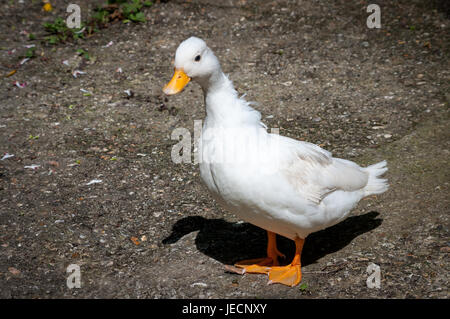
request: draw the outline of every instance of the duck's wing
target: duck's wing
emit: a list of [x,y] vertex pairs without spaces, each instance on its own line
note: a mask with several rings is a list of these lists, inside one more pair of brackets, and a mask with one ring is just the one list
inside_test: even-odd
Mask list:
[[333,158],[331,153],[313,144],[299,141],[284,137],[280,137],[281,148],[284,159],[281,163],[280,172],[298,193],[312,203],[317,205],[329,194],[337,190],[352,191],[356,191],[365,187],[368,181],[368,173],[355,163],[347,160]]

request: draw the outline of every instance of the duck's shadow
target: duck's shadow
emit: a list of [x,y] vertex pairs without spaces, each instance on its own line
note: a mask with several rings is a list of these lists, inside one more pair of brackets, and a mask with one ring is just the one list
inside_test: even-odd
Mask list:
[[[174,243],[187,234],[199,230],[195,242],[198,250],[207,255],[225,264],[233,264],[238,261],[246,259],[264,257],[266,253],[266,246],[267,240],[266,231],[248,223],[231,223],[221,219],[208,219],[198,216],[190,216],[177,221],[172,228],[172,233],[162,241],[164,245]],[[376,212],[370,212],[362,215],[350,217],[336,225],[308,236],[302,254],[302,266],[309,265],[325,255],[338,251],[347,245],[356,237],[377,227],[382,223],[382,219],[376,217],[380,214]],[[286,255],[286,263],[292,259],[295,250],[295,246],[293,241],[281,236],[277,236],[278,249]]]

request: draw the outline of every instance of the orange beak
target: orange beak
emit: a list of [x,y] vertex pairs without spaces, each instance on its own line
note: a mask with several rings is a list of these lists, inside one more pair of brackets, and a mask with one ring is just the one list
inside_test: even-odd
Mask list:
[[163,88],[163,92],[167,95],[172,95],[181,92],[191,79],[191,78],[186,75],[182,69],[175,69],[174,75],[173,76],[170,82]]

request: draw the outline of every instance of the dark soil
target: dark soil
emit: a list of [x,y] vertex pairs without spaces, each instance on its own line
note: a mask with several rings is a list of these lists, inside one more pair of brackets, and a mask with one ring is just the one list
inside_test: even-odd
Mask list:
[[[47,34],[41,24],[66,15],[66,7],[71,1],[54,1],[54,12],[41,11],[41,1],[3,1],[0,5],[0,84],[0,158],[7,153],[15,156],[0,161],[0,298],[414,298],[448,298],[449,294],[449,112],[449,7],[447,1],[377,1],[381,8],[381,29],[367,28],[367,1],[237,1],[169,1],[144,9],[148,22],[139,24],[116,22],[87,39],[50,46],[41,41]],[[253,100],[269,128],[280,128],[280,134],[316,143],[338,156],[366,165],[387,159],[390,188],[385,194],[363,200],[345,222],[307,237],[303,254],[303,284],[300,289],[267,284],[267,275],[238,275],[224,271],[226,266],[244,258],[261,257],[265,254],[265,232],[222,210],[210,197],[200,179],[197,165],[171,162],[171,132],[182,126],[193,132],[194,121],[205,118],[202,93],[198,85],[191,83],[183,93],[166,99],[160,88],[172,77],[172,62],[177,45],[192,34],[203,38],[216,53],[239,92]],[[366,269],[371,262],[381,266],[381,289],[368,289]],[[68,289],[66,268],[71,264],[80,265],[82,288]],[[77,0],[84,20],[100,1]],[[280,250],[290,257],[293,253],[293,242],[279,237]],[[28,44],[36,44],[36,56],[20,66]],[[84,49],[92,59],[77,55],[77,49]],[[24,31],[36,34],[36,40],[29,41]],[[73,78],[73,70],[87,72]],[[12,84],[26,82],[24,89]],[[94,178],[103,182],[88,185]],[[41,165],[34,169],[24,167]]]

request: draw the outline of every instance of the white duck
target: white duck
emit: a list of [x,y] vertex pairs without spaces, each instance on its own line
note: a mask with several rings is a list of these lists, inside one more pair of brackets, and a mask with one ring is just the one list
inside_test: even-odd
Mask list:
[[[264,273],[269,275],[269,283],[280,283],[290,286],[297,285],[301,280],[301,253],[305,238],[311,233],[333,225],[346,218],[352,208],[364,197],[385,192],[388,188],[387,181],[378,177],[388,170],[385,161],[363,168],[351,161],[332,157],[331,153],[313,144],[292,139],[267,132],[265,125],[260,122],[261,116],[259,112],[250,107],[248,102],[238,96],[230,80],[222,72],[218,59],[204,41],[195,37],[191,37],[180,44],[176,52],[175,61],[175,73],[172,79],[163,89],[164,93],[169,95],[179,93],[191,79],[200,84],[204,93],[207,114],[199,144],[200,166],[201,177],[215,199],[227,209],[246,221],[267,230],[268,236],[267,257],[239,262],[235,265],[250,273]],[[284,255],[278,251],[276,244],[276,233],[296,241],[296,252],[292,262],[286,266],[279,266],[277,258]]]

